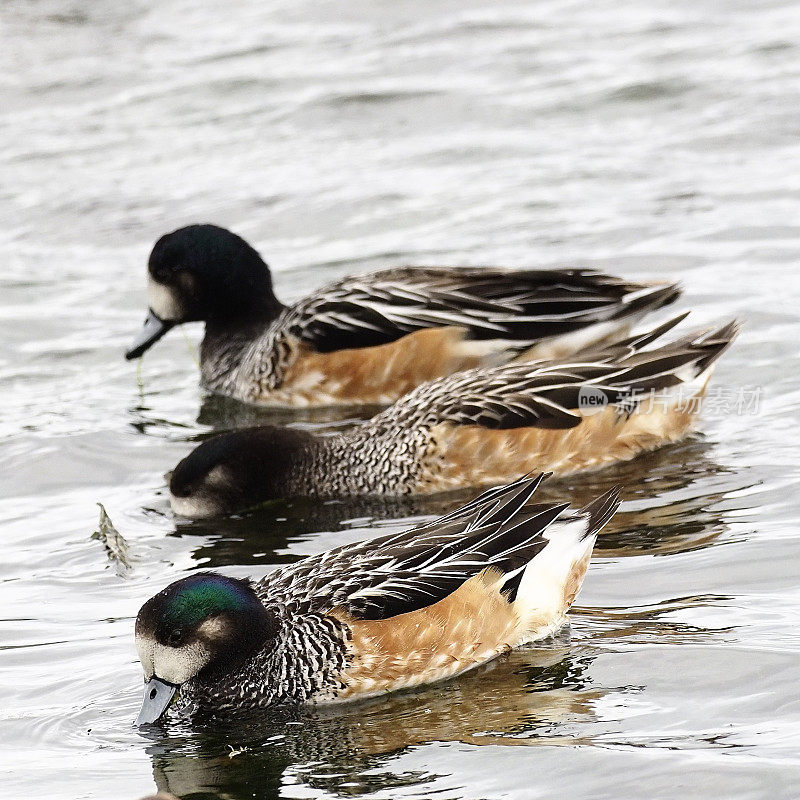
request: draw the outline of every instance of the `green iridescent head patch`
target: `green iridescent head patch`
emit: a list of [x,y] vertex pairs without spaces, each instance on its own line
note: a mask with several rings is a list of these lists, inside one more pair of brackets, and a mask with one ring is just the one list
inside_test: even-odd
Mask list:
[[174,585],[174,593],[166,598],[163,611],[163,622],[168,626],[192,627],[210,616],[228,611],[242,611],[253,603],[253,598],[249,589],[241,582],[217,574],[199,574],[185,579]]

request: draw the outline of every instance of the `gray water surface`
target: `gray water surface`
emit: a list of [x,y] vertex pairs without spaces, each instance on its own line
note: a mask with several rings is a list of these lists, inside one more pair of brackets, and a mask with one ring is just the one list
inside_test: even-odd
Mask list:
[[[800,779],[800,665],[798,543],[800,164],[800,6],[790,2],[565,2],[276,2],[8,0],[0,6],[0,466],[0,616],[0,741],[4,797],[136,798],[161,786],[182,797],[549,798],[795,797]],[[606,472],[550,486],[547,496],[588,497],[622,481],[623,508],[602,535],[568,633],[451,683],[345,710],[140,733],[132,727],[142,690],[133,643],[133,621],[140,604],[167,583],[200,567],[258,577],[277,564],[405,525],[452,507],[461,497],[402,504],[286,502],[221,523],[192,524],[172,518],[162,476],[205,434],[273,416],[201,393],[193,357],[200,328],[172,332],[137,366],[123,361],[122,351],[143,320],[145,261],[154,240],[166,231],[195,220],[230,226],[257,246],[273,267],[277,292],[287,302],[344,273],[404,263],[594,266],[635,278],[681,280],[695,326],[737,315],[744,330],[714,374],[715,399],[691,440]],[[114,561],[96,537],[100,501],[127,542],[129,566]],[[347,413],[311,416],[295,424],[329,427],[353,421]]]

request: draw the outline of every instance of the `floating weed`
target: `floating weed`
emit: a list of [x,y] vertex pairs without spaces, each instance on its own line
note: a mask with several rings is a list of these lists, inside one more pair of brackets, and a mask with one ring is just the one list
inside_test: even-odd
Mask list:
[[91,534],[91,538],[102,542],[110,561],[114,566],[119,576],[126,576],[132,568],[129,556],[128,544],[124,538],[114,526],[103,505],[98,502],[100,513],[98,529]]

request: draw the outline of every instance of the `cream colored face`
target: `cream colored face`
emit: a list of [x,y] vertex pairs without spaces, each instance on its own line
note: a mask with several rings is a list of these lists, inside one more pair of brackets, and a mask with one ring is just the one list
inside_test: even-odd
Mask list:
[[211,500],[196,496],[190,497],[178,497],[171,494],[170,499],[171,507],[175,515],[192,519],[205,519],[219,516],[222,512],[219,505]]
[[226,504],[215,498],[224,498],[230,495],[235,489],[232,477],[224,465],[215,465],[205,476],[201,484],[187,497],[178,496],[170,492],[170,503],[174,513],[184,517],[197,519],[212,517],[226,512]]
[[216,616],[204,620],[197,628],[191,642],[178,647],[162,644],[151,636],[136,632],[136,646],[146,681],[155,676],[164,682],[180,685],[197,675],[212,660],[212,651],[209,645],[222,641],[230,635],[230,629],[222,617]]
[[202,640],[196,640],[189,644],[179,647],[171,647],[160,643],[149,637],[137,636],[136,645],[146,681],[155,676],[161,680],[171,684],[180,685],[197,675],[200,670],[209,663],[212,655]]
[[147,293],[149,306],[156,316],[166,322],[179,322],[184,318],[185,312],[184,305],[181,301],[174,287],[169,286],[159,283],[148,275]]

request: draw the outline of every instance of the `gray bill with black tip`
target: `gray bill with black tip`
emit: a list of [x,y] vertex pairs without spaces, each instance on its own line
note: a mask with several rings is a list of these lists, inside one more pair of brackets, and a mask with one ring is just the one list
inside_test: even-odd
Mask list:
[[178,688],[176,685],[164,682],[153,676],[146,684],[142,706],[135,723],[136,726],[153,723],[160,719],[168,707]]
[[139,357],[175,325],[174,323],[160,319],[152,310],[149,310],[143,326],[141,330],[126,353],[126,359],[131,360]]

